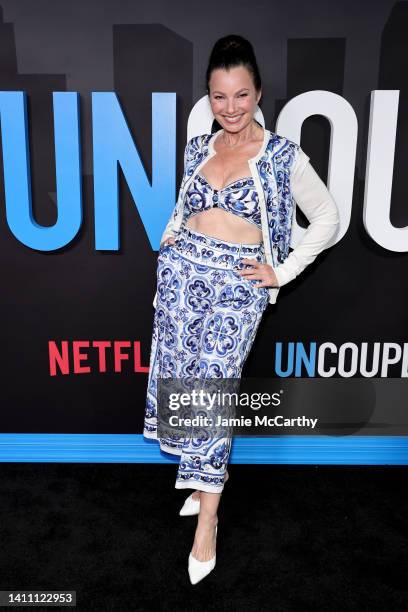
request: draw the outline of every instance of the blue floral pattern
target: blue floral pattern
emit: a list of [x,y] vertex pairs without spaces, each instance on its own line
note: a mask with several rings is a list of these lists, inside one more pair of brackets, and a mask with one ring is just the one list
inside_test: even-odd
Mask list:
[[[183,378],[191,377],[208,379],[225,378],[240,379],[242,368],[253,343],[260,322],[269,300],[268,288],[254,286],[261,281],[241,277],[237,271],[247,266],[240,260],[247,257],[261,262],[265,262],[264,245],[245,245],[217,240],[183,226],[174,244],[162,247],[159,252],[157,271],[157,303],[154,318],[144,425],[144,435],[149,438],[157,439],[157,391],[158,379],[172,377]],[[159,439],[161,448],[166,451],[180,456],[175,488],[191,488],[217,492],[222,490],[232,442],[231,437],[221,437],[204,428],[193,428],[190,435],[178,439],[176,435]]]
[[198,173],[191,182],[186,192],[183,214],[183,222],[185,223],[190,217],[205,211],[216,207],[239,217],[261,229],[261,215],[258,194],[252,176],[242,178],[234,181],[228,184],[221,189],[214,189],[202,174]]
[[[293,195],[291,191],[290,182],[291,173],[300,150],[300,146],[289,139],[270,131],[270,136],[263,154],[256,164],[265,199],[269,233],[270,246],[274,254],[276,265],[283,263],[289,254],[293,219],[295,205]],[[209,142],[214,134],[206,134],[195,138],[195,147],[201,148],[202,155],[198,158],[191,154],[191,147],[187,148],[186,158],[189,178],[193,175],[196,167],[209,153]],[[185,212],[183,207],[183,220]]]

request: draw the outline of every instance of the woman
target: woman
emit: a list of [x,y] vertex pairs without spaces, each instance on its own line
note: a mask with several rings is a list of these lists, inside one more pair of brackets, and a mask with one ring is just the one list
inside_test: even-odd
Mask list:
[[[232,437],[215,433],[211,429],[191,428],[184,436],[170,435],[158,437],[158,380],[167,378],[238,379],[255,337],[260,321],[268,303],[275,303],[279,288],[294,278],[325,248],[337,229],[339,220],[337,208],[328,190],[310,164],[308,156],[293,142],[263,128],[253,117],[261,96],[261,80],[252,45],[241,36],[231,35],[220,39],[213,48],[207,70],[207,90],[214,117],[221,126],[221,131],[192,138],[187,144],[184,157],[184,174],[177,204],[163,234],[158,258],[157,288],[144,429],[145,438],[159,439],[162,450],[181,456],[175,487],[195,489],[186,500],[180,515],[199,515],[188,567],[191,583],[195,584],[215,568],[218,509],[221,493],[228,476],[227,469]],[[299,245],[289,256],[289,246],[295,200],[311,222]]]

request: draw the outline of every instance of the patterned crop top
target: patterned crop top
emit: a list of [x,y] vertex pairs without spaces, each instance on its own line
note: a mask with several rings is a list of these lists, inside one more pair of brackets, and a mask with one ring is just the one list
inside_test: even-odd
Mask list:
[[185,195],[184,212],[186,220],[192,216],[199,213],[216,207],[236,215],[249,222],[261,229],[261,217],[258,194],[252,176],[247,177],[236,180],[228,184],[221,189],[214,189],[207,181],[202,174],[198,173],[192,181]]

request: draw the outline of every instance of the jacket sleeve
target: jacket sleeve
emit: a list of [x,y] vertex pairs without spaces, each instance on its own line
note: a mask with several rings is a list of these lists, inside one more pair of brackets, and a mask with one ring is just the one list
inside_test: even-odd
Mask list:
[[[181,205],[180,196],[181,185],[180,187],[176,205],[172,212],[168,222],[162,235],[160,242],[161,245],[165,239],[171,237],[176,238],[176,233],[174,229],[174,223],[176,215]],[[185,175],[187,165],[188,157],[189,146],[191,141],[189,140],[185,147],[184,153],[183,176]]]
[[292,193],[296,203],[309,221],[309,224],[300,242],[281,265],[275,267],[274,270],[280,287],[294,279],[310,264],[316,259],[317,255],[325,249],[328,243],[335,234],[340,224],[338,208],[328,189],[310,163],[308,156],[300,149],[291,177],[291,185]]

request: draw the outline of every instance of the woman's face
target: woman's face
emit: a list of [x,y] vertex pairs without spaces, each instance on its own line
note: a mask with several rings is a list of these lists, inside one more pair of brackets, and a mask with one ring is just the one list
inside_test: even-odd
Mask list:
[[238,132],[252,122],[257,106],[259,100],[262,92],[257,93],[253,83],[252,75],[245,66],[237,66],[228,70],[224,69],[214,69],[211,74],[209,82],[209,97],[212,110],[215,118],[222,127],[227,131],[234,132]]

